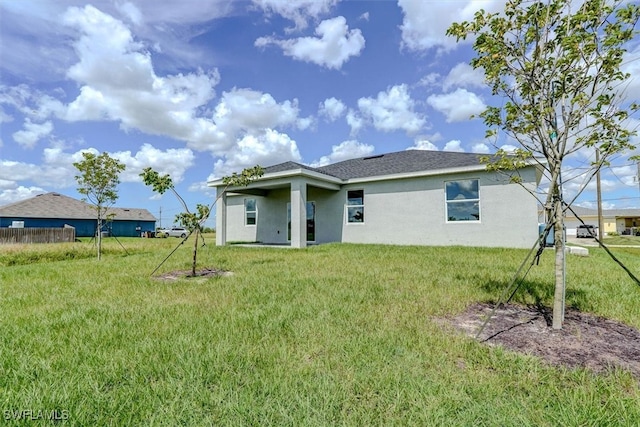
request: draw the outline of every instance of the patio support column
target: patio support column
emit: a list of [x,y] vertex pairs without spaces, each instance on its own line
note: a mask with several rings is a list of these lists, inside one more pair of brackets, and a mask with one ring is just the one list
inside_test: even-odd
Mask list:
[[[216,215],[216,246],[222,246],[226,245],[227,220],[226,215],[226,207],[227,203],[226,198],[226,190],[220,197],[217,202]],[[219,187],[216,191],[222,191]]]
[[306,219],[307,215],[306,211],[307,191],[307,186],[305,181],[301,179],[294,179],[291,183],[291,247],[298,248],[304,248],[307,246]]

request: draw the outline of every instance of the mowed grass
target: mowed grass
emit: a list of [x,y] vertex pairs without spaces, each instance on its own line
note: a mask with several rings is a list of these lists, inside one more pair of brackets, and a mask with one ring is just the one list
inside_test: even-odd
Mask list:
[[[59,424],[93,426],[257,425],[322,426],[416,425],[479,426],[640,425],[640,386],[628,372],[614,370],[604,375],[552,367],[533,357],[483,345],[443,325],[440,319],[454,316],[474,301],[496,301],[527,253],[523,250],[328,244],[300,250],[273,248],[215,247],[210,237],[199,253],[199,266],[233,271],[233,276],[214,278],[184,278],[167,283],[148,276],[180,240],[176,239],[119,239],[129,254],[115,241],[107,238],[103,260],[96,261],[90,243],[0,248],[0,409],[7,424],[37,423],[47,425],[46,415],[54,411],[64,415]],[[590,257],[568,257],[568,305],[640,327],[640,289],[602,250],[590,248]],[[515,298],[518,302],[551,304],[554,253],[545,250],[539,265],[533,267]],[[190,268],[192,240],[188,241],[162,267],[158,273]],[[615,254],[640,275],[640,248],[615,248]]]
[[640,236],[622,235],[613,236],[605,237],[602,241],[607,245],[623,245],[640,246]]

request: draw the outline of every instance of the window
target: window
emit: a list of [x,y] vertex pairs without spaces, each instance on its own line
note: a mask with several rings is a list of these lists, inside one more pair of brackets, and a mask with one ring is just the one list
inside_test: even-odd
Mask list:
[[468,180],[450,181],[445,183],[446,199],[447,221],[453,222],[456,221],[480,221],[479,194],[479,183],[477,179],[470,179]]
[[364,223],[364,190],[348,190],[347,193],[347,223]]
[[256,199],[244,199],[245,215],[245,225],[256,225],[257,215]]

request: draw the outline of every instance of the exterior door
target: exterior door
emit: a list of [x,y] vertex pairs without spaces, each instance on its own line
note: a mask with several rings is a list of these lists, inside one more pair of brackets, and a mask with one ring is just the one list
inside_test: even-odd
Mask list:
[[[315,242],[316,238],[315,231],[315,209],[316,207],[315,202],[311,201],[306,202],[307,226],[306,224],[307,240],[309,242]],[[291,204],[287,202],[287,240],[290,241],[291,239]]]

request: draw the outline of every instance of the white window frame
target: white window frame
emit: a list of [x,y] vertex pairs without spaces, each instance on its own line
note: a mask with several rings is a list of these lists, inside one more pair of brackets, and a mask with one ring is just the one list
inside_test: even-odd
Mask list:
[[[448,180],[444,182],[445,204],[445,217],[446,223],[458,223],[456,224],[465,223],[481,223],[481,201],[480,188],[481,190],[480,181],[478,178],[465,178],[463,179],[456,179]],[[455,199],[449,200],[447,192],[447,184],[454,182],[460,182],[463,181],[476,181],[477,187],[478,197],[476,198]],[[449,209],[450,204],[457,204],[459,203],[477,203],[478,207],[478,218],[474,219],[464,220],[465,219],[457,220],[450,220]]]
[[[362,187],[358,189],[351,189],[346,191],[345,198],[346,196],[345,205],[345,223],[351,225],[357,225],[364,224],[366,220],[366,217],[364,217],[365,207],[365,191]],[[362,192],[362,204],[358,205],[349,205],[349,192],[355,192],[357,191]],[[349,209],[353,208],[357,208],[360,207],[362,211],[363,215],[363,221],[350,221]]]
[[[258,211],[257,200],[254,198],[245,198],[243,199],[244,211],[244,225],[248,227],[253,227],[257,226],[258,218]],[[254,224],[249,224],[248,221],[248,214],[253,212],[254,216],[254,220],[255,220]],[[254,206],[254,210],[248,210],[247,207],[247,201],[249,200],[253,200]]]

